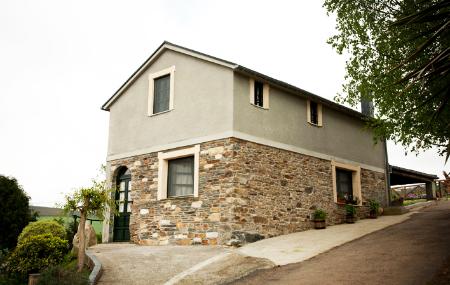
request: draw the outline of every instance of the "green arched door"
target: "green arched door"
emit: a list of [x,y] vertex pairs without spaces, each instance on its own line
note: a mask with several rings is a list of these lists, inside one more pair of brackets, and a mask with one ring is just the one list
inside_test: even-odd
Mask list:
[[115,197],[117,205],[118,215],[115,216],[114,221],[114,226],[113,241],[119,242],[122,241],[130,241],[130,235],[129,226],[132,202],[131,195],[132,186],[131,181],[131,174],[128,169],[124,168],[119,173],[117,181],[117,188]]

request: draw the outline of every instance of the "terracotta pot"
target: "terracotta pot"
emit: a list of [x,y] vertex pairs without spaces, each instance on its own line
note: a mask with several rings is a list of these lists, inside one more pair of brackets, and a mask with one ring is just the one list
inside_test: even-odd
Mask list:
[[40,273],[32,273],[34,274],[29,274],[28,285],[36,285],[38,282],[39,276],[40,278]]
[[353,224],[351,223],[355,223],[356,219],[356,217],[352,215],[346,215],[346,223]]
[[314,225],[315,229],[325,229],[326,227],[326,221],[324,220],[314,220]]

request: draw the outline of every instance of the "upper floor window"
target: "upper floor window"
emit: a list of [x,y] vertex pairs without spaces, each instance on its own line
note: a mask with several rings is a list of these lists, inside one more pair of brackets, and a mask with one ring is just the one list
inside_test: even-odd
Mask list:
[[258,81],[255,81],[254,86],[254,104],[257,106],[261,107],[265,106],[263,104],[263,83]]
[[258,107],[265,108],[263,109],[268,109],[269,107],[269,85],[260,81],[254,80],[255,79],[250,79],[249,83],[250,87],[250,103]]
[[154,95],[153,110],[153,114],[154,114],[169,110],[170,94],[170,74],[156,79],[154,79]]
[[169,111],[173,109],[174,93],[174,86],[175,66],[171,67],[149,75],[149,85],[148,108],[148,114],[149,116]]
[[312,124],[318,124],[318,104],[315,102],[311,101],[310,104],[310,120]]
[[322,105],[319,103],[309,100],[307,102],[307,121],[311,124],[317,126],[322,126]]

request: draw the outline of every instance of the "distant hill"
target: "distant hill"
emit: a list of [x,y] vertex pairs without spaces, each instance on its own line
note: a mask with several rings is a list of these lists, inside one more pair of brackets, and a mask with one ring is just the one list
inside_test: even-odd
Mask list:
[[30,209],[36,212],[38,212],[39,216],[56,216],[54,217],[64,216],[63,210],[58,208],[51,207],[35,206],[30,206]]
[[[74,212],[71,212],[67,215],[65,215],[62,209],[52,207],[34,206],[30,206],[29,209],[38,212],[39,216],[42,217],[56,217],[71,216],[75,215],[79,217],[80,217],[80,213],[78,211]],[[100,220],[97,216],[93,215],[88,215],[87,219],[92,220]]]

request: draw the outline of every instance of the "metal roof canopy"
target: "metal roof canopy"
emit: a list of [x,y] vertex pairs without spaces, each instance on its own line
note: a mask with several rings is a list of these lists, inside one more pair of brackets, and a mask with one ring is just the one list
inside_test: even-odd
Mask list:
[[439,177],[433,174],[429,174],[413,170],[390,165],[390,183],[393,187],[393,185],[399,185],[419,183],[423,183],[432,182]]

